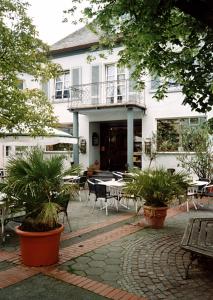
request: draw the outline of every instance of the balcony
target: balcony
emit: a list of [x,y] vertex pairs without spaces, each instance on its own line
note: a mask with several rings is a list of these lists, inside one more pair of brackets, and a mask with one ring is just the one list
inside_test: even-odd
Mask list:
[[73,86],[68,90],[64,90],[62,99],[62,93],[54,99],[57,100],[68,101],[69,105],[68,106],[70,110],[81,109],[107,108],[127,106],[135,106],[143,109],[145,106],[144,91],[138,92],[133,86],[133,82],[129,80],[124,80],[120,81],[116,81],[100,82],[75,86]]

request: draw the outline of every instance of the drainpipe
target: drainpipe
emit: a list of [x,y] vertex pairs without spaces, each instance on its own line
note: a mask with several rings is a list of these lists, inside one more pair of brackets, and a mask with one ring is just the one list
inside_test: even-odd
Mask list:
[[128,108],[127,113],[127,157],[128,169],[132,169],[133,167],[133,151],[134,133],[134,113],[132,108]]
[[[77,138],[79,138],[79,127],[78,112],[73,112],[73,136]],[[79,164],[79,144],[77,143],[78,144],[73,144],[73,156],[74,164]]]

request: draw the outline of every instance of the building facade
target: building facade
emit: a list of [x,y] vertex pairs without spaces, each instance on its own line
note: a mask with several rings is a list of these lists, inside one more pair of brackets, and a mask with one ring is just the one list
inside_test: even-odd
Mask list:
[[[62,66],[63,71],[59,77],[44,84],[36,83],[27,75],[23,80],[23,87],[32,88],[36,85],[44,90],[53,105],[55,114],[58,118],[60,129],[78,138],[78,144],[73,145],[73,153],[72,160],[76,163],[80,163],[83,169],[85,169],[96,162],[101,170],[126,170],[133,167],[146,168],[150,165],[154,167],[161,166],[177,170],[180,168],[177,158],[183,151],[181,144],[180,129],[181,125],[196,126],[213,116],[213,112],[202,114],[191,110],[190,106],[182,105],[183,97],[180,86],[178,86],[171,80],[167,95],[163,101],[157,102],[153,96],[159,81],[148,76],[145,79],[145,89],[140,92],[135,88],[135,83],[131,76],[134,67],[129,69],[118,66],[119,52],[123,47],[117,46],[111,54],[107,51],[95,49],[98,44],[98,37],[85,27],[60,40],[51,47],[51,59]],[[5,146],[1,155],[8,155],[9,148]],[[161,137],[160,142],[156,137]]]
[[[119,52],[122,48],[118,47],[110,54],[106,51],[95,50],[94,46],[98,44],[98,37],[84,27],[54,44],[51,48],[52,60],[62,66],[63,72],[60,77],[48,84],[48,95],[54,106],[55,112],[62,127],[72,128],[73,135],[79,137],[79,145],[74,147],[74,161],[81,164],[85,168],[97,161],[102,170],[123,170],[134,167],[145,168],[151,165],[179,169],[177,157],[182,151],[179,128],[183,124],[190,126],[196,126],[212,116],[212,111],[207,115],[192,111],[189,105],[182,105],[183,97],[180,86],[177,86],[172,80],[166,98],[158,103],[153,97],[156,87],[160,82],[156,79],[152,80],[148,75],[145,79],[145,89],[139,93],[136,89],[134,82],[131,77],[132,69],[118,67]],[[160,145],[155,143],[156,136],[164,131]],[[169,145],[168,136],[172,136],[172,145]],[[154,151],[154,159],[151,158]]]

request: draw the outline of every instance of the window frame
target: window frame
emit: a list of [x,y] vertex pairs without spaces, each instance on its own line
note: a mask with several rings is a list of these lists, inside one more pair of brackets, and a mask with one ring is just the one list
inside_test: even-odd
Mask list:
[[[157,153],[172,153],[189,152],[184,150],[181,142],[181,126],[186,125],[184,126],[195,127],[200,126],[200,125],[206,121],[207,121],[207,117],[205,116],[188,116],[186,117],[167,118],[160,118],[156,119],[156,133],[157,131],[156,138],[156,145]],[[179,121],[179,133],[177,130],[178,136],[178,142],[177,149],[173,151],[165,150],[159,150],[158,141],[158,122],[160,122],[161,121]],[[196,124],[190,124],[192,119],[197,119],[198,121],[199,122],[195,125]],[[186,124],[183,123],[187,121],[187,124],[185,123]],[[165,143],[167,141],[165,138]],[[161,146],[163,141],[162,142],[161,140]],[[193,152],[192,150],[191,152]]]

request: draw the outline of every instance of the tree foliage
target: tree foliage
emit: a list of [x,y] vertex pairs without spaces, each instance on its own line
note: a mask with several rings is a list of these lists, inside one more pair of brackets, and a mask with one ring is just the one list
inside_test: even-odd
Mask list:
[[28,132],[39,134],[43,132],[44,126],[51,126],[56,120],[53,116],[53,110],[51,105],[42,91],[38,89],[25,89],[23,90],[19,88],[20,77],[26,74],[32,75],[35,80],[47,80],[56,75],[59,69],[56,65],[50,62],[47,56],[48,52],[48,46],[40,40],[31,19],[27,15],[27,10],[28,4],[18,0],[0,0],[0,74],[1,78],[0,83],[0,128],[11,131],[15,128],[19,131],[28,129]]
[[200,126],[193,128],[186,127],[182,129],[182,145],[185,152],[177,157],[180,162],[182,167],[191,173],[192,172],[196,174],[199,178],[203,178],[212,179],[213,169],[213,142],[212,137],[213,136],[209,135],[210,129],[208,124],[204,124]]
[[[168,86],[169,79],[173,79],[181,85],[184,96],[183,104],[189,104],[193,110],[200,112],[210,111],[213,104],[213,72],[212,68],[213,64],[213,30],[204,23],[188,14],[185,13],[176,7],[178,0],[163,1],[165,0],[138,0],[134,1],[130,0],[90,0],[88,5],[84,10],[85,19],[92,29],[100,34],[102,31],[100,43],[111,50],[120,41],[124,47],[120,52],[120,63],[124,64],[128,66],[135,65],[136,69],[134,74],[136,78],[139,78],[148,71],[152,76],[159,76],[163,78],[163,82],[157,90],[155,97],[159,100],[165,97]],[[80,3],[84,0],[72,0],[73,3]],[[74,15],[75,6],[69,12]]]

